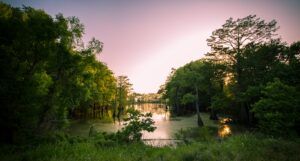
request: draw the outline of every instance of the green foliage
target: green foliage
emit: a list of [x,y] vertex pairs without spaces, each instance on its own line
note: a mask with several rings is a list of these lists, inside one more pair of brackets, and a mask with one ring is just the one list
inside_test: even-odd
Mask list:
[[132,89],[131,90],[132,86],[133,85],[129,82],[129,78],[126,76],[118,76],[117,81],[116,94],[115,101],[115,105],[117,109],[115,109],[115,112],[119,111],[118,112],[118,116],[120,120],[120,118],[121,113],[123,113],[125,108],[128,103],[128,101],[129,95]]
[[192,160],[215,161],[224,160],[222,161],[243,160],[256,160],[279,161],[286,160],[295,161],[299,160],[300,144],[299,139],[289,140],[278,139],[267,137],[263,135],[245,134],[233,136],[221,141],[193,142],[190,144],[180,145],[175,148],[165,147],[160,148],[147,146],[139,143],[135,143],[126,145],[104,146],[96,146],[92,140],[75,141],[71,143],[68,141],[64,141],[51,144],[42,144],[36,147],[28,147],[24,146],[14,147],[9,146],[1,147],[0,151],[1,159],[8,161],[19,160],[31,160],[48,161],[52,160],[61,161],[72,160],[83,161],[87,160],[118,161],[150,161],[154,160],[175,161]]
[[[189,63],[182,67],[174,71],[167,81],[165,87],[165,93],[164,98],[169,99],[169,103],[174,106],[178,106],[182,109],[188,108],[192,104],[194,104],[198,99],[201,104],[200,106],[210,105],[210,98],[218,91],[222,91],[223,85],[223,79],[225,70],[225,66],[221,64],[216,64],[212,62],[203,59],[193,62]],[[196,95],[198,90],[198,96]]]
[[[235,64],[239,64],[239,59],[241,55],[240,50],[250,43],[256,44],[260,44],[264,42],[268,41],[273,38],[276,34],[275,33],[278,28],[275,20],[268,22],[260,18],[255,15],[250,15],[243,18],[239,18],[235,20],[232,18],[227,19],[225,23],[222,26],[222,27],[213,31],[211,36],[207,40],[207,44],[211,47],[212,51],[206,55],[213,56],[218,59],[225,59],[230,62]],[[227,55],[224,57],[221,55]]]
[[143,131],[152,132],[157,128],[152,125],[154,125],[154,121],[152,119],[152,114],[150,113],[143,114],[140,112],[134,109],[128,109],[127,112],[128,117],[124,119],[124,127],[120,130],[115,133],[97,132],[94,128],[94,126],[91,126],[89,134],[89,136],[93,138],[96,144],[101,147],[106,146],[106,147],[111,146],[119,145],[123,144],[127,144],[141,141]]
[[195,98],[196,99],[194,95],[190,93],[188,93],[184,95],[181,100],[181,103],[184,105],[195,102]]
[[203,126],[202,120],[199,113],[201,110],[204,111],[210,106],[211,111],[212,119],[217,119],[215,106],[211,106],[212,102],[211,98],[219,92],[223,92],[224,77],[226,68],[224,64],[218,63],[205,59],[202,59],[189,63],[182,67],[178,69],[173,71],[169,77],[164,88],[164,97],[173,108],[173,113],[180,115],[196,111],[198,118],[198,125]]
[[283,59],[279,59],[284,52],[285,54],[286,47],[284,44],[277,40],[270,41],[272,42],[261,44],[249,44],[243,48],[242,55],[240,59],[239,58],[240,63],[240,67],[242,71],[240,76],[240,80],[241,90],[243,91],[247,90],[247,87],[252,86],[258,86],[261,84],[265,84],[270,81],[271,81],[276,77],[280,78],[284,77],[281,72],[284,71],[285,65],[280,62],[285,60]]
[[[166,84],[162,86],[165,89],[160,89],[168,103],[172,106],[176,114],[184,114],[188,111],[196,108],[191,108],[192,104],[198,101],[201,110],[210,109],[212,119],[217,119],[217,113],[229,114],[235,121],[252,126],[256,126],[258,121],[262,130],[278,133],[279,128],[283,128],[287,131],[299,131],[299,119],[295,119],[299,116],[299,92],[291,94],[283,91],[275,98],[268,98],[274,95],[278,91],[266,90],[266,88],[275,78],[279,78],[283,84],[288,86],[295,91],[299,91],[300,87],[299,81],[300,59],[299,54],[300,48],[299,41],[289,45],[276,38],[277,22],[274,20],[267,22],[255,15],[250,15],[243,18],[236,19],[230,18],[223,24],[221,28],[215,30],[207,40],[208,44],[211,48],[211,52],[207,53],[205,58],[189,63],[173,71],[167,79]],[[195,99],[191,98],[195,95]],[[267,126],[274,127],[273,129]],[[252,110],[254,106],[256,109]]]
[[207,43],[211,48],[211,52],[207,53],[206,56],[214,61],[226,63],[228,70],[227,76],[231,75],[232,89],[231,93],[236,97],[232,101],[237,105],[236,110],[240,112],[239,116],[234,116],[245,123],[250,124],[250,118],[249,105],[254,101],[246,102],[240,99],[242,93],[246,91],[248,86],[252,84],[252,86],[267,82],[275,75],[270,75],[270,70],[278,61],[278,56],[281,50],[280,41],[274,40],[278,28],[275,20],[268,22],[254,15],[250,15],[243,18],[234,19],[230,18],[226,20],[222,27],[213,31],[211,36],[207,39]]
[[219,111],[223,110],[224,111],[228,110],[230,106],[232,101],[230,97],[225,94],[224,92],[219,92],[221,93],[218,93],[211,98],[212,99],[211,108],[215,110]]
[[117,133],[126,139],[124,140],[133,141],[140,141],[142,136],[142,131],[152,132],[157,128],[153,126],[154,124],[154,122],[151,117],[152,117],[152,114],[150,113],[143,114],[138,111],[134,109],[130,109],[126,112],[128,113],[128,118],[125,119],[125,124],[124,122],[125,127],[120,131]]
[[37,95],[44,96],[49,92],[49,88],[52,83],[53,83],[52,78],[48,75],[46,75],[48,74],[44,71],[40,73],[36,73],[31,77],[33,77],[32,88],[37,91],[32,93],[36,93]]
[[209,142],[210,141],[214,141],[216,137],[217,131],[218,130],[217,127],[213,127],[207,126],[205,127],[191,128],[183,130],[182,129],[178,132],[175,134],[175,138],[179,139],[183,139],[185,143],[190,143],[194,141],[199,141],[203,142],[205,141]]
[[296,126],[296,122],[299,121],[300,111],[299,96],[299,92],[297,92],[295,88],[287,85],[283,83],[280,80],[276,79],[274,80],[276,81],[268,83],[266,87],[262,90],[263,97],[257,102],[253,105],[253,111],[258,119],[260,128],[264,131],[270,134],[276,135],[280,134],[282,135],[289,134],[292,128]]
[[116,81],[112,73],[105,64],[96,60],[96,54],[102,51],[103,45],[99,40],[92,39],[85,49],[81,39],[84,31],[84,27],[76,17],[65,18],[61,13],[54,18],[47,14],[41,10],[36,10],[30,7],[14,8],[1,2],[0,5],[0,50],[1,54],[0,65],[0,72],[1,76],[0,87],[0,104],[1,108],[0,115],[0,127],[3,132],[0,137],[2,142],[19,143],[25,142],[34,135],[44,135],[49,132],[62,130],[66,124],[69,111],[73,115],[73,111],[85,111],[93,105],[102,106],[111,106],[115,97]]

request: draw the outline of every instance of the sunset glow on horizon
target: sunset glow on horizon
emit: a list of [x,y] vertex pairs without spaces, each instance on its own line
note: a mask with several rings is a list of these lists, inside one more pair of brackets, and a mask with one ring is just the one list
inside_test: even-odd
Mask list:
[[85,33],[83,40],[86,42],[94,37],[104,43],[104,48],[99,57],[100,60],[106,63],[116,76],[121,75],[127,75],[132,83],[135,92],[143,93],[147,93],[151,92],[156,93],[160,85],[164,83],[171,70],[172,67],[177,68],[191,61],[199,59],[210,50],[206,43],[206,39],[211,35],[212,31],[221,27],[229,17],[242,18],[248,15],[255,14],[259,17],[268,21],[275,19],[280,27],[277,33],[288,43],[292,43],[300,38],[300,33],[299,29],[300,23],[300,1],[294,0],[278,1],[280,0],[268,1],[259,1],[233,0],[225,2],[220,0],[212,1],[200,1],[192,0],[182,1],[172,0],[161,1],[157,0],[151,1],[140,1],[136,0],[120,1],[74,1],[70,0],[62,1],[43,0],[39,1],[15,0],[17,1],[4,1],[16,7],[20,7],[24,5],[42,9],[53,16],[60,13],[66,16],[77,16],[85,26]]

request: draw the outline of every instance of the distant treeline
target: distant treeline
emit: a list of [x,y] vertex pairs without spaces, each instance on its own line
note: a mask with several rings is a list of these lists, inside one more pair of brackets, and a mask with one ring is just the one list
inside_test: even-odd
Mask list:
[[132,96],[134,99],[134,103],[164,103],[162,99],[162,95],[157,93],[139,94],[141,93],[133,93]]

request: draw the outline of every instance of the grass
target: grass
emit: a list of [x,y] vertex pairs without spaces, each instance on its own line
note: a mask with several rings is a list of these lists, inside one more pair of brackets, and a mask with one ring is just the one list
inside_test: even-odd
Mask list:
[[[298,156],[300,153],[300,139],[289,140],[274,138],[259,134],[254,134],[246,133],[233,136],[223,139],[210,139],[199,141],[193,141],[188,144],[184,144],[180,145],[175,148],[167,147],[162,147],[160,148],[147,146],[141,143],[121,144],[117,144],[108,142],[107,144],[99,144],[94,139],[66,141],[62,141],[54,143],[46,143],[33,147],[11,147],[2,147],[0,153],[1,157],[0,160],[11,161],[23,160],[48,161],[98,161],[151,161],[155,160],[162,161],[220,161],[231,161],[235,160],[240,161],[281,161],[285,160],[296,161],[300,160]],[[203,132],[198,133],[203,134]]]
[[105,139],[104,135],[100,133],[92,137],[77,137],[63,134],[52,135],[42,143],[36,145],[18,146],[4,146],[0,147],[0,161],[76,161],[162,161],[300,161],[300,138],[275,138],[258,133],[240,132],[228,137],[222,138],[217,136],[218,127],[216,122],[209,121],[209,115],[200,113],[206,127],[198,128],[191,128],[179,131],[175,137],[186,140],[175,147],[153,147],[145,145],[141,142],[129,143],[119,143],[109,139]]
[[[218,127],[218,121],[212,120],[208,117],[210,117],[210,114],[205,112],[201,112],[200,115],[202,120],[204,124],[204,126],[214,127]],[[193,117],[198,117],[196,115]]]

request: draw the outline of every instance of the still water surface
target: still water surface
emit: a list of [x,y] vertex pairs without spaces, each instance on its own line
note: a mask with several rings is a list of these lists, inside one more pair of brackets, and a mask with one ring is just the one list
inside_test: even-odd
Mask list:
[[[179,117],[170,117],[170,112],[165,105],[161,104],[153,104],[149,103],[147,104],[140,104],[134,105],[134,108],[138,110],[143,113],[152,112],[152,118],[155,122],[155,127],[157,127],[154,132],[143,132],[142,139],[146,139],[149,140],[153,139],[153,143],[157,139],[161,144],[168,144],[166,139],[173,139],[175,134],[182,129],[192,128],[193,127],[197,127],[197,116]],[[91,120],[89,121],[78,121],[71,124],[70,132],[73,134],[83,136],[88,136],[89,130],[92,124],[96,130],[100,132],[115,132],[123,127],[122,123],[104,123],[100,120]],[[219,127],[218,135],[221,137],[225,136],[231,133],[230,126],[222,124],[222,119],[220,124],[216,123],[218,122],[212,123],[210,120],[208,123],[208,114],[201,114],[203,120],[206,125],[211,124],[207,126],[214,126]],[[227,121],[229,120],[224,120]]]
[[[155,127],[157,127],[154,132],[143,132],[143,139],[169,139],[173,138],[174,134],[180,130],[180,129],[184,129],[192,127],[197,127],[197,118],[193,116],[189,117],[182,117],[170,118],[170,111],[166,109],[166,106],[161,104],[153,104],[150,103],[146,104],[140,104],[134,105],[134,108],[142,112],[142,113],[146,113],[151,112],[152,114],[152,118],[155,122]],[[123,127],[122,123],[119,124],[118,122],[114,123],[104,123],[100,120],[92,120],[88,121],[77,121],[72,123],[70,129],[71,134],[83,136],[87,136],[89,132],[90,127],[93,125],[96,130],[102,132],[115,132]]]

